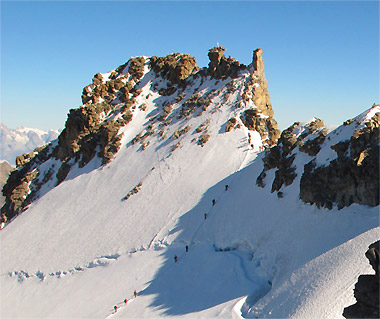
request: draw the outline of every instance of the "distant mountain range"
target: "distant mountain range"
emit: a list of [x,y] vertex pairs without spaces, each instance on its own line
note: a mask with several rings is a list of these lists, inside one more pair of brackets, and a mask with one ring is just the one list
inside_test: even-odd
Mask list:
[[43,130],[31,128],[21,127],[15,129],[11,129],[2,123],[0,123],[0,160],[5,160],[10,164],[14,166],[15,164],[16,157],[25,153],[32,152],[34,149],[50,142],[58,137],[60,130]]

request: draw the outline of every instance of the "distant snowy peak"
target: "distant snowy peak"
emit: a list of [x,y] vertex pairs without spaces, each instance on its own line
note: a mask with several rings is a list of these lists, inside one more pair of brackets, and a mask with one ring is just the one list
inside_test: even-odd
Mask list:
[[16,157],[25,153],[28,153],[32,151],[36,148],[48,143],[57,138],[59,134],[59,130],[50,130],[46,131],[38,129],[28,128],[24,127],[20,127],[15,129],[10,129],[2,123],[0,123],[0,154],[1,160],[5,160],[9,163],[13,165],[15,164]]
[[329,133],[321,120],[315,119],[303,124],[297,122],[287,129],[283,131],[277,145],[269,150],[263,159],[265,166],[257,181],[258,186],[264,187],[271,184],[271,192],[277,191],[279,197],[283,197],[288,186],[299,183],[300,197],[304,202],[331,209],[335,204],[340,208],[356,203],[372,206],[379,205],[379,177],[380,109],[380,105],[373,105],[372,107],[356,117],[346,121],[340,126]]

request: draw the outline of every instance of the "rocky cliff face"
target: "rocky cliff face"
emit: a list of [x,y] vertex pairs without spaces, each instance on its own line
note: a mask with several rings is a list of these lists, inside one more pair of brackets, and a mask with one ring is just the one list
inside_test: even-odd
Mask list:
[[[266,179],[268,171],[274,170],[274,177],[271,183],[271,192],[277,191],[280,198],[283,194],[282,189],[292,184],[298,175],[299,181],[300,199],[307,203],[330,209],[336,204],[339,209],[354,203],[372,206],[379,206],[379,140],[380,106],[375,104],[372,108],[355,118],[347,121],[340,127],[328,134],[322,121],[317,119],[303,125],[297,122],[287,129],[283,131],[277,145],[269,149],[263,159],[264,163],[264,169],[257,179],[257,185],[264,187],[268,183]],[[296,158],[298,162],[295,166]]]
[[380,241],[377,241],[369,246],[368,250],[365,254],[375,272],[375,275],[360,275],[354,289],[354,295],[357,301],[355,304],[344,309],[343,316],[346,318],[380,318],[379,305],[379,299],[380,283],[379,279],[380,273]]
[[[142,151],[149,145],[149,138],[175,139],[184,134],[189,134],[192,119],[206,112],[211,116],[221,107],[228,105],[231,109],[231,117],[220,130],[220,134],[237,129],[246,129],[259,132],[264,145],[271,145],[275,143],[280,133],[274,118],[264,73],[264,65],[261,49],[254,51],[252,64],[246,66],[231,58],[225,58],[223,47],[216,47],[209,50],[210,62],[208,68],[199,68],[194,57],[187,54],[174,53],[164,57],[136,57],[106,74],[97,73],[90,84],[83,89],[82,96],[83,105],[76,109],[70,110],[64,129],[56,141],[17,158],[17,168],[10,176],[3,190],[6,201],[2,209],[2,221],[8,220],[26,209],[28,205],[45,193],[65,180],[72,169],[81,169],[94,160],[99,165],[107,165],[119,151],[124,134],[128,136],[126,142],[126,147],[139,143]],[[197,145],[204,146],[210,138],[207,120],[195,130]],[[182,120],[185,124],[171,136],[167,136],[168,126]],[[130,139],[129,128],[141,125],[141,132]],[[145,123],[134,124],[134,116],[145,116]],[[153,104],[155,109],[147,113],[147,104]],[[179,142],[172,147],[173,151],[179,147]]]
[[380,120],[380,112],[378,112],[365,123],[363,128],[358,121],[347,122],[343,125],[347,125],[357,126],[350,138],[332,145],[329,147],[337,153],[337,158],[333,160],[327,165],[317,165],[316,159],[311,161],[305,165],[304,172],[300,184],[300,198],[307,203],[315,204],[319,207],[324,207],[331,208],[335,202],[339,209],[355,203],[372,206],[379,206],[379,150],[380,132],[379,128]]
[[266,172],[273,169],[275,170],[275,177],[272,183],[271,190],[272,192],[280,190],[283,185],[288,186],[292,184],[296,176],[296,167],[293,165],[296,155],[293,151],[298,146],[299,151],[309,154],[310,156],[314,156],[320,151],[320,144],[322,144],[327,133],[322,120],[316,119],[303,126],[301,123],[297,122],[283,131],[276,145],[267,150],[264,159],[263,157],[264,166],[263,170],[257,179],[257,185],[263,187],[264,185],[263,181],[266,176]]

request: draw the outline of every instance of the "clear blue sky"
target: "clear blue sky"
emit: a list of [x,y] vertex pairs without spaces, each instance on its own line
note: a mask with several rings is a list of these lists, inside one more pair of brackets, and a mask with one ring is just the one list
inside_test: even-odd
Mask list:
[[1,122],[11,128],[22,126],[45,129],[63,128],[69,109],[79,107],[82,88],[89,84],[94,74],[98,72],[107,72],[125,62],[132,56],[147,55],[163,56],[173,52],[188,53],[196,57],[199,66],[208,66],[207,51],[218,42],[227,49],[226,53],[247,65],[251,62],[253,50],[260,47],[264,52],[265,69],[276,119],[283,130],[295,121],[304,121],[314,116],[321,118],[328,124],[339,124],[369,108],[375,102],[379,104],[379,1],[323,1],[263,2],[253,1],[168,2],[128,1],[104,2],[95,1],[73,2],[28,2],[1,1]]

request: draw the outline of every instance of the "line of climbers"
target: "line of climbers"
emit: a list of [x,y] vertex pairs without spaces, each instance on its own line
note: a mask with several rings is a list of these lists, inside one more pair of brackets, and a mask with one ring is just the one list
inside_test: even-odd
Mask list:
[[[138,294],[136,290],[132,293],[134,294],[134,298],[136,298]],[[116,313],[118,308],[118,307],[116,304],[114,307],[114,313]],[[128,299],[124,299],[124,304],[126,305],[128,303]]]
[[[174,257],[174,262],[177,263],[178,261],[178,257],[176,254]],[[186,253],[189,252],[189,246],[187,245],[186,244],[185,249]],[[225,191],[227,191],[229,190],[229,186],[227,183],[225,186]],[[215,206],[216,202],[216,200],[214,199],[212,199],[212,206]],[[114,313],[116,313],[118,308],[118,307],[116,304],[114,307]],[[136,298],[138,294],[136,290],[134,292],[134,298]],[[126,305],[128,303],[128,299],[124,299],[124,304]],[[205,219],[207,219],[208,215],[206,212],[204,215]]]
[[[229,190],[229,186],[227,183],[225,186],[225,191],[228,191]],[[189,250],[189,246],[187,244],[185,247],[186,254]],[[174,257],[175,264],[178,260],[178,256],[176,254]],[[216,202],[216,200],[214,199],[212,199],[212,206],[215,206]],[[208,213],[205,213],[204,215],[204,219],[206,220],[208,216]]]

